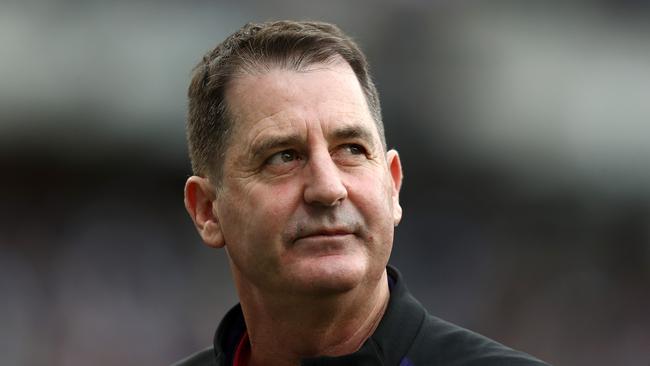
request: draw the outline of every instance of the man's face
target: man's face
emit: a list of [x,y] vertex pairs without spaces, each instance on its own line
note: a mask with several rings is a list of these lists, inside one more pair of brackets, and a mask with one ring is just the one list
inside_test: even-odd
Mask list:
[[313,65],[309,70],[300,72],[276,69],[260,74],[237,77],[228,88],[226,98],[234,126],[224,160],[223,177],[211,209],[221,231],[237,283],[264,291],[308,294],[345,291],[381,278],[392,247],[394,227],[401,218],[398,196],[401,179],[401,167],[396,151],[385,152],[356,76],[347,63],[341,62]]

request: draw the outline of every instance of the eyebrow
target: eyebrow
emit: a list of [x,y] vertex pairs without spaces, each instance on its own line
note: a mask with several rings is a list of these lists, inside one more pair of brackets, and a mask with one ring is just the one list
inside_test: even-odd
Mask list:
[[256,144],[252,145],[250,150],[254,160],[264,156],[267,151],[274,150],[279,150],[299,144],[303,139],[297,134],[291,134],[293,135],[275,136],[268,137]]
[[[303,138],[298,134],[289,134],[291,135],[270,136],[257,143],[253,144],[250,149],[252,156],[255,160],[265,156],[267,151],[280,150],[301,144],[303,142]],[[373,150],[375,147],[375,142],[372,133],[366,128],[359,126],[347,126],[336,129],[328,135],[328,139],[340,140],[359,139],[368,143]]]
[[347,126],[334,130],[330,135],[335,138],[340,140],[351,139],[359,139],[364,141],[370,144],[373,149],[375,145],[372,133],[368,129],[364,127],[358,126]]

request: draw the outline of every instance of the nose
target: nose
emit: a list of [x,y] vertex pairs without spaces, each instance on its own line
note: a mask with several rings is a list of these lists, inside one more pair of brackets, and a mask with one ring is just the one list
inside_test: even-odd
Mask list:
[[346,199],[348,194],[347,189],[341,178],[341,172],[327,150],[320,153],[314,154],[310,157],[306,171],[307,175],[304,192],[304,199],[307,203],[317,205],[328,207],[334,206]]

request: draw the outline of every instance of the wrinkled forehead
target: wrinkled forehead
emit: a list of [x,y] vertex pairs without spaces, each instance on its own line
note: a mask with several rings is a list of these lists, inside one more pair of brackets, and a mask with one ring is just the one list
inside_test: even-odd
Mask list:
[[[278,128],[297,128],[308,122],[321,123],[326,127],[335,124],[374,123],[360,85],[351,67],[344,60],[339,62],[309,65],[309,68],[296,71],[277,67],[269,69],[264,72],[258,71],[252,74],[242,73],[232,79],[225,96],[229,114],[233,122],[233,132],[249,132],[273,127]],[[242,137],[241,133],[235,133],[238,137]]]

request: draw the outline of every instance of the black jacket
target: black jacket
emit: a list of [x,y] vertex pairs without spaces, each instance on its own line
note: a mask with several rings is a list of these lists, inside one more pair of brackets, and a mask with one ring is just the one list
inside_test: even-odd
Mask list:
[[[301,365],[305,366],[366,365],[399,366],[525,366],[541,366],[546,364],[524,353],[513,350],[485,337],[430,315],[416,299],[409,293],[399,272],[391,266],[387,267],[391,292],[388,307],[379,325],[373,334],[358,351],[348,355],[337,357],[317,357],[302,360]],[[175,364],[174,366],[231,366],[235,349],[245,328],[241,306],[237,305],[227,313],[219,326],[215,335],[214,346],[199,352]]]

